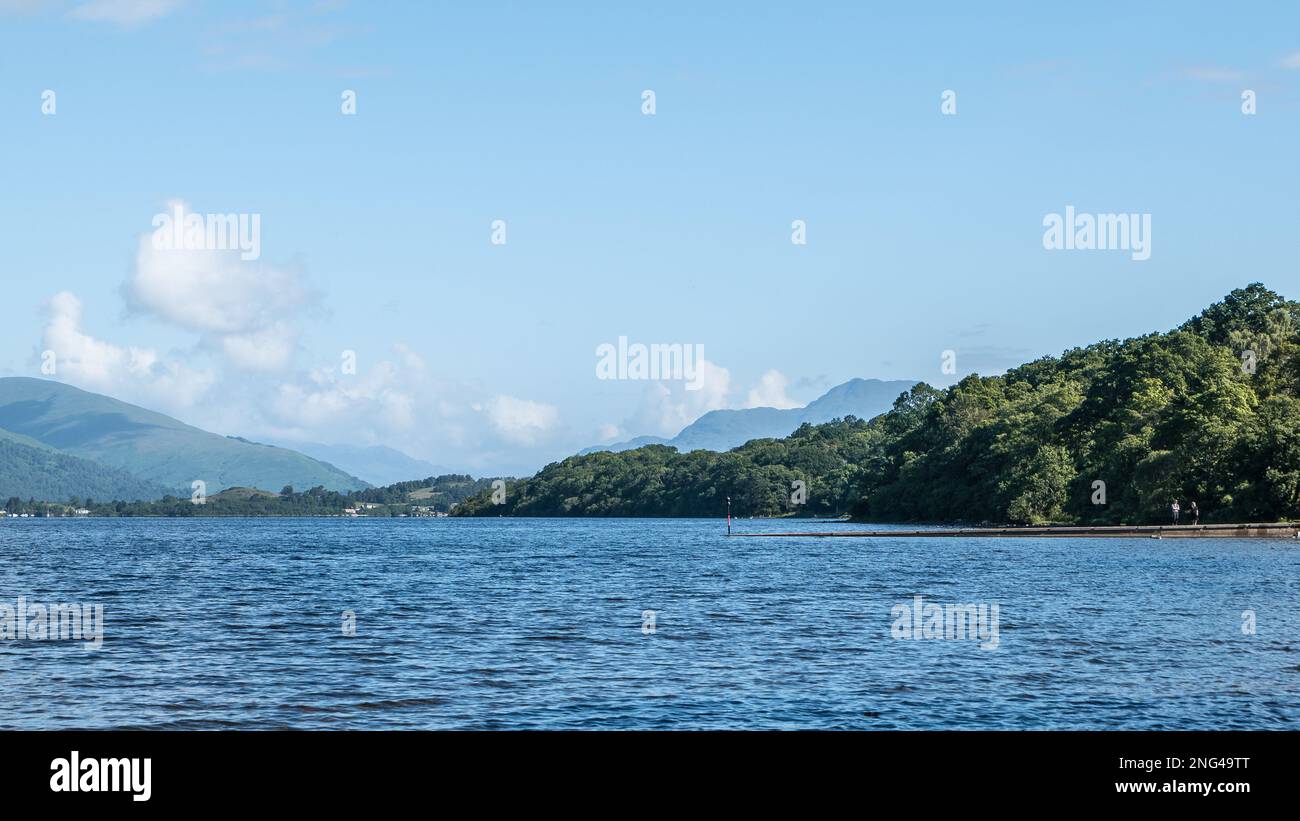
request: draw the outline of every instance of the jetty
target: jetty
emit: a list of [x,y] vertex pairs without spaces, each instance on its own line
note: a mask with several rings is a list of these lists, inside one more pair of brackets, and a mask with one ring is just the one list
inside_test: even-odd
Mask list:
[[1052,526],[940,528],[860,531],[850,530],[835,530],[795,532],[735,533],[729,537],[760,537],[781,538],[804,537],[829,538],[922,538],[1017,537],[1125,538],[1265,538],[1300,539],[1300,523],[1232,523],[1226,524],[1106,526]]

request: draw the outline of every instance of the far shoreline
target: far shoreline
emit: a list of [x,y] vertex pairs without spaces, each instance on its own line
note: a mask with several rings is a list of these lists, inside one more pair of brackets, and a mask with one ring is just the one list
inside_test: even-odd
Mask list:
[[[1099,524],[1056,523],[1038,525],[971,523],[946,521],[925,522],[921,521],[895,522],[853,519],[848,517],[826,518],[782,516],[772,517],[731,517],[731,533],[726,533],[727,521],[725,517],[683,516],[401,516],[333,514],[293,514],[203,513],[194,515],[115,515],[7,516],[0,519],[0,526],[11,521],[133,520],[154,521],[201,520],[295,520],[303,521],[352,520],[390,521],[397,520],[511,520],[529,522],[579,521],[694,521],[716,523],[726,535],[762,537],[795,536],[899,536],[914,532],[919,536],[953,535],[1024,537],[1084,537],[1124,531],[1130,537],[1157,535],[1170,537],[1197,532],[1208,533],[1203,538],[1218,538],[1228,531],[1256,528],[1297,531],[1294,538],[1300,538],[1300,523],[1287,520],[1272,522],[1208,522],[1197,524],[1148,523],[1136,524],[1117,523]],[[839,525],[880,528],[885,530],[847,533],[830,530],[820,533],[803,533],[783,531],[756,533],[739,533],[734,531],[744,522],[787,522],[805,525]]]

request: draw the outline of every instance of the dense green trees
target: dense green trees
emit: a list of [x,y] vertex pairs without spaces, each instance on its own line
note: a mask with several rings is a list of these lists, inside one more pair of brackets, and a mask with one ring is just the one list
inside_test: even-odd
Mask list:
[[[507,488],[505,505],[492,505],[486,493],[467,501],[457,512],[464,515],[719,516],[729,494],[738,515],[851,512],[858,518],[878,521],[1135,523],[1165,520],[1171,500],[1198,501],[1204,520],[1271,520],[1300,517],[1300,306],[1254,283],[1236,291],[1172,332],[1097,344],[1034,361],[995,377],[970,376],[945,391],[921,383],[898,399],[891,411],[868,422],[851,419],[801,429],[783,440],[757,440],[726,453],[699,451],[683,454],[662,446],[569,458]],[[790,483],[798,478],[808,482],[808,505],[790,505]]]
[[126,517],[139,516],[193,517],[202,516],[321,516],[340,515],[346,509],[369,505],[364,511],[367,516],[396,516],[414,514],[418,508],[445,513],[465,499],[491,487],[492,479],[477,479],[461,474],[450,474],[388,486],[342,493],[319,486],[299,492],[286,485],[278,494],[246,488],[234,488],[207,497],[202,505],[194,504],[189,497],[181,498],[169,495],[157,501],[117,501],[97,503],[88,498],[84,503],[74,497],[65,504],[9,499],[7,512],[43,516],[62,516],[83,506],[94,516]]
[[[504,505],[493,504],[489,492],[470,499],[455,510],[455,515],[594,516],[720,516],[726,512],[726,497],[731,496],[734,515],[833,514],[847,510],[855,499],[860,470],[856,465],[868,461],[872,441],[881,436],[864,421],[851,417],[819,426],[805,424],[785,439],[758,439],[725,453],[699,450],[683,454],[670,446],[656,445],[620,452],[597,452],[549,465],[534,477],[508,484]],[[796,482],[804,482],[805,502],[795,503]]]
[[[939,396],[927,394],[923,413],[912,412],[866,477],[854,513],[860,517],[883,520],[955,520],[1025,523],[1064,521],[1105,523],[1163,521],[1172,500],[1196,500],[1208,520],[1268,520],[1300,516],[1297,488],[1300,474],[1297,349],[1300,307],[1256,284],[1236,291],[1175,331],[1120,342],[1108,341],[1027,364],[998,377],[969,377]],[[1097,481],[1105,484],[1105,504],[1094,503]]]

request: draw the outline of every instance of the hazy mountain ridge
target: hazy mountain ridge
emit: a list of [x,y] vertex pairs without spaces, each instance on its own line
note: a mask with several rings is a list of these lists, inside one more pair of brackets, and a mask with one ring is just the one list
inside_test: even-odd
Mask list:
[[396,449],[381,445],[326,444],[313,442],[296,442],[277,440],[272,444],[298,452],[336,467],[375,486],[379,487],[451,473],[448,469],[430,462],[412,457]]
[[886,380],[856,378],[837,386],[804,407],[787,409],[764,407],[744,409],[727,409],[710,411],[685,428],[674,437],[642,436],[610,445],[594,446],[580,451],[579,456],[601,451],[619,452],[653,444],[661,444],[674,447],[683,452],[700,449],[719,451],[729,450],[754,439],[786,437],[804,423],[820,424],[849,416],[868,419],[888,411],[896,399],[918,383],[912,380]]

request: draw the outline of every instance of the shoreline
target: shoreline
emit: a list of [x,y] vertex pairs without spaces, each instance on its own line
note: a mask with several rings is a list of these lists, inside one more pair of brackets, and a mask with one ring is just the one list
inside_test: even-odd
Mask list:
[[1253,538],[1300,539],[1300,523],[1226,523],[1222,524],[1107,526],[1067,526],[944,528],[915,530],[873,531],[838,531],[779,533],[730,533],[727,538],[754,537],[890,538],[910,537],[949,538],[972,537],[1061,537],[1084,538],[1130,538],[1144,536],[1157,539],[1170,538]]

